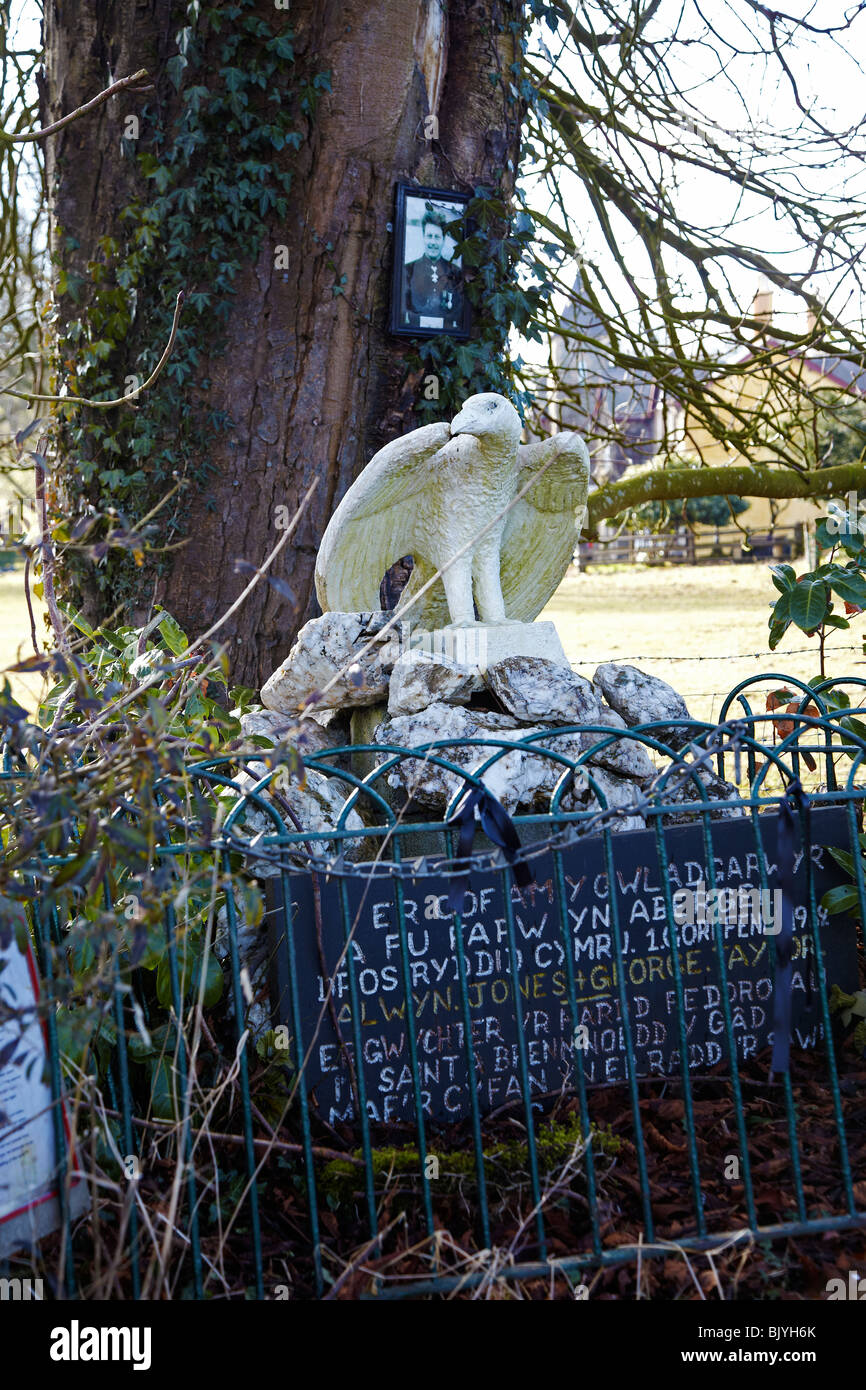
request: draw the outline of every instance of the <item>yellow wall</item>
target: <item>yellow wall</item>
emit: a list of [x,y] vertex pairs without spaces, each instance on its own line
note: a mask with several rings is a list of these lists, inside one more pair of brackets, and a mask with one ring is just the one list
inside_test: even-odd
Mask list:
[[[775,421],[804,463],[811,463],[812,435],[807,423],[810,410],[817,410],[830,393],[856,399],[831,378],[817,371],[807,359],[780,353],[773,359],[772,373],[766,363],[746,362],[741,369],[715,385],[720,398],[731,401],[730,428],[740,431],[744,424],[737,413],[744,412],[757,418],[762,416],[763,439],[756,439],[752,447],[752,458],[771,463],[779,457],[769,421]],[[824,503],[805,499],[776,500],[752,498],[748,510],[739,517],[740,524],[756,530],[769,530],[775,513],[775,525],[788,526],[818,519],[824,512]],[[700,420],[686,412],[680,451],[712,466],[734,466],[753,461],[732,445],[727,447],[711,435]],[[789,393],[780,382],[779,368],[790,372],[793,382]],[[718,411],[724,419],[724,408]]]

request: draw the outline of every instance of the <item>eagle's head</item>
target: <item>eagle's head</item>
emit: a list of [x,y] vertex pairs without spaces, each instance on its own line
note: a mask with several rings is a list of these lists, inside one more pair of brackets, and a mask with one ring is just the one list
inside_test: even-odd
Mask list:
[[490,437],[500,443],[516,449],[522,429],[520,418],[514,406],[503,396],[495,393],[480,393],[469,398],[451,424],[451,435],[463,433],[482,439]]

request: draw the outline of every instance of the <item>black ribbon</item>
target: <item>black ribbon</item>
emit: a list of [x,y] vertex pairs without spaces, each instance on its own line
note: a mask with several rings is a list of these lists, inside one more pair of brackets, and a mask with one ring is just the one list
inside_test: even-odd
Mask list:
[[807,818],[810,802],[799,780],[795,779],[790,785],[780,805],[777,838],[777,869],[782,898],[782,927],[775,944],[776,958],[774,986],[772,1073],[786,1074],[789,1070],[792,1008],[793,941],[794,908],[793,899],[796,841],[797,809],[801,809]]
[[[515,859],[521,845],[513,821],[495,796],[486,787],[476,787],[468,790],[459,803],[449,823],[459,826],[457,859],[467,860],[471,854],[477,823],[475,813],[477,807],[482,829],[492,843],[502,850],[513,871],[518,887],[525,888],[535,881],[527,861]],[[469,889],[469,869],[453,876],[449,892],[448,905],[450,913],[462,913],[465,894]]]

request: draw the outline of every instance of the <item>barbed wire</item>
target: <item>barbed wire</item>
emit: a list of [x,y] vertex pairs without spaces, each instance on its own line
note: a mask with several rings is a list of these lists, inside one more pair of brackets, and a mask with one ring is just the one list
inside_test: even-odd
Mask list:
[[[765,649],[760,651],[729,654],[697,656],[673,656],[665,654],[648,654],[636,656],[616,656],[609,660],[612,665],[642,661],[677,662],[696,662],[741,660],[759,657],[765,659],[771,654]],[[827,649],[830,654],[845,651],[855,651],[865,654],[866,649],[862,643],[835,645]],[[809,648],[788,649],[778,654],[784,658],[797,654],[811,654],[817,659],[819,654],[813,646]],[[593,664],[593,658],[582,658],[579,663],[571,663],[573,667],[580,665],[584,666]]]

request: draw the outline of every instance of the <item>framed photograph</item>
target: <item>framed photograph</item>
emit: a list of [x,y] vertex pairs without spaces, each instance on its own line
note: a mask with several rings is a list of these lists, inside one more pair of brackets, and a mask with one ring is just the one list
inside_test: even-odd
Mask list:
[[469,200],[468,195],[398,183],[394,235],[394,260],[391,301],[390,332],[419,339],[445,334],[461,340],[469,335],[469,305],[464,292],[462,261],[455,253],[457,245],[464,236],[465,205]]

